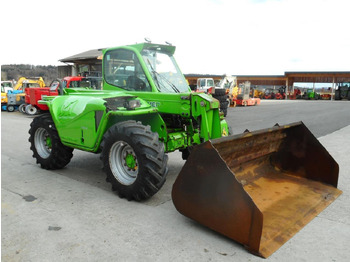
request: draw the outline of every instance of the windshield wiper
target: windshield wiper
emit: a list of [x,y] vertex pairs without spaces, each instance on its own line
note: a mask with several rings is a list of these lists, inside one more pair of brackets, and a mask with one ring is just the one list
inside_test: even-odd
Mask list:
[[[180,90],[172,83],[165,77],[160,74],[156,71],[154,69],[152,65],[149,60],[148,58],[147,61],[149,64],[151,68],[152,72],[154,75],[154,77],[159,87],[160,87],[160,84],[157,77],[158,75],[161,79],[165,80],[165,81],[176,93],[180,93]],[[165,87],[163,83],[162,85]],[[158,91],[160,91],[159,88]]]
[[156,81],[156,86],[157,90],[161,92],[160,88],[160,84],[158,80],[157,76],[156,72],[157,73],[154,69],[148,58],[147,57],[147,62],[149,63],[151,70],[154,76],[154,78]]
[[165,77],[161,75],[157,72],[156,72],[158,75],[159,76],[164,80],[165,80],[166,83],[171,86],[171,87],[176,93],[180,93],[180,90],[170,81]]

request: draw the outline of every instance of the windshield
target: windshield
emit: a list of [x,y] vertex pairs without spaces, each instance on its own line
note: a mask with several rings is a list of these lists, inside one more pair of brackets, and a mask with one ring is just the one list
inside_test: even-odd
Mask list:
[[211,80],[211,79],[207,81],[207,86],[212,87],[214,86],[214,80]]
[[22,88],[25,88],[30,87],[28,88],[40,87],[39,83],[23,83],[22,86]]
[[1,85],[3,87],[8,87],[12,88],[12,83],[10,82],[2,82]]
[[63,87],[66,88],[68,84],[68,88],[75,88],[84,87],[86,86],[82,86],[81,83],[83,81],[79,80],[73,80],[69,81],[65,80],[63,82]]
[[171,93],[189,92],[189,87],[183,75],[180,71],[175,62],[173,56],[160,52],[156,50],[143,50],[141,54],[150,72],[154,82],[160,92]]
[[59,81],[56,81],[56,80],[52,82],[50,86],[50,91],[56,91],[59,86]]
[[346,83],[340,83],[339,82],[338,87],[342,89],[346,89],[350,87],[350,81],[349,83],[345,82]]
[[72,80],[74,81],[70,81],[69,86],[69,88],[76,88],[81,87],[81,81],[79,80]]

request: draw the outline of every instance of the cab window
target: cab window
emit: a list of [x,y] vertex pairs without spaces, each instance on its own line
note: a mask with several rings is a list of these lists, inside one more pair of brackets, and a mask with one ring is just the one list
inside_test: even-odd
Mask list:
[[104,70],[105,78],[106,82],[110,84],[126,90],[135,91],[151,91],[151,87],[146,77],[138,59],[134,52],[127,50],[121,49],[108,51],[105,55],[104,64]]

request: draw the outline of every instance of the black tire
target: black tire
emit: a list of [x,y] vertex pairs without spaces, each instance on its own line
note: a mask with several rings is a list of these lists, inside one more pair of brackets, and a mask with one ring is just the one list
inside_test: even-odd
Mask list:
[[221,95],[219,96],[213,96],[213,97],[221,102],[228,100],[227,99],[227,95]]
[[19,111],[20,112],[24,114],[25,114],[25,110],[26,104],[21,104],[18,109]]
[[227,113],[229,105],[229,101],[225,100],[226,101],[220,102],[220,110],[224,113],[224,117],[228,116],[227,115]]
[[218,88],[219,89],[215,89],[215,94],[214,95],[215,97],[225,95],[226,93],[226,89]]
[[[215,93],[216,94],[212,96],[220,102],[220,111],[224,113],[224,117],[228,116],[227,115],[227,113],[230,101],[229,103],[228,98],[228,97],[225,93],[224,95]],[[224,89],[217,89],[221,91]]]
[[30,133],[29,141],[31,145],[30,148],[33,152],[33,157],[36,158],[36,162],[41,165],[41,168],[48,169],[60,169],[66,166],[70,161],[73,155],[73,148],[68,147],[64,146],[61,142],[57,131],[55,127],[54,123],[50,114],[45,114],[38,117],[34,118],[30,126],[29,135]]
[[228,112],[228,108],[227,107],[222,109],[221,109],[224,115],[224,117],[226,117]]
[[101,145],[102,152],[100,157],[103,163],[103,169],[106,173],[107,177],[106,181],[112,183],[112,189],[118,193],[119,197],[139,201],[144,200],[149,198],[159,191],[165,182],[167,173],[167,163],[168,157],[164,151],[164,144],[159,141],[158,133],[151,132],[150,126],[145,126],[138,122],[130,120],[130,121],[121,122],[114,125],[105,133]]
[[7,105],[7,111],[10,112],[14,112],[15,111],[15,107],[13,105],[9,105],[8,107]]
[[340,96],[340,91],[339,90],[335,90],[335,100],[340,100],[341,99]]

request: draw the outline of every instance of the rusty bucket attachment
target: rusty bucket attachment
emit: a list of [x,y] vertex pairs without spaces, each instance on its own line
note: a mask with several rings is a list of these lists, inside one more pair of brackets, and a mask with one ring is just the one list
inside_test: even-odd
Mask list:
[[283,126],[276,126],[270,129],[244,133],[240,135],[225,137],[206,142],[194,148],[173,186],[172,196],[175,207],[182,214],[244,245],[251,253],[267,258],[339,196],[342,192],[337,189],[338,174],[339,168],[336,162],[302,122]]

